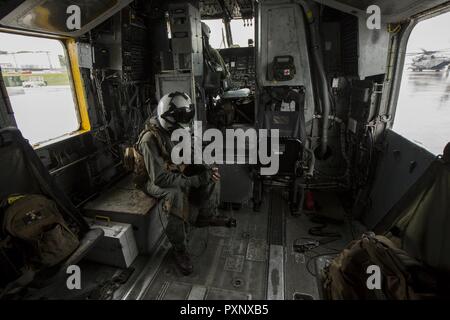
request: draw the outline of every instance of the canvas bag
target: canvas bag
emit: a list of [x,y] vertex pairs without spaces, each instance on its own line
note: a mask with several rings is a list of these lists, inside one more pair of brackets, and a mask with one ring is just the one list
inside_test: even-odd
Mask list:
[[41,195],[25,195],[16,198],[5,211],[3,226],[4,232],[9,234],[14,239],[20,241],[23,245],[25,250],[26,260],[35,267],[49,267],[54,266],[61,262],[76,250],[79,245],[79,239],[70,229],[63,218],[55,202]]
[[[419,262],[397,247],[392,241],[385,237],[372,234],[365,234],[362,239],[351,242],[325,269],[323,287],[326,299],[337,300],[418,300],[436,298],[437,281],[429,270]],[[366,286],[369,275],[366,268],[371,265],[376,265],[380,267],[382,277],[381,290],[371,290]]]

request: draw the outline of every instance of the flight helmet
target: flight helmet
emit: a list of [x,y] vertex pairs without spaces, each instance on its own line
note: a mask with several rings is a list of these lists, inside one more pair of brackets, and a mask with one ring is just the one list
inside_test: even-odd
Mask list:
[[210,28],[206,23],[202,22],[201,24],[203,36],[206,37],[206,40],[209,41],[211,33],[211,29]]
[[157,108],[157,112],[158,120],[160,124],[164,129],[168,131],[172,131],[179,128],[185,129],[189,129],[195,115],[195,109],[189,96],[185,93],[178,92],[174,92],[164,96],[160,101]]

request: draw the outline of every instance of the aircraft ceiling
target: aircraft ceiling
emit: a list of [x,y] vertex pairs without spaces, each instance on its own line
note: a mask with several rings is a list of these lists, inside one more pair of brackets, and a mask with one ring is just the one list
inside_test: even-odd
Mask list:
[[201,15],[203,19],[218,19],[224,17],[224,12],[223,8],[225,8],[226,13],[233,18],[240,18],[249,19],[254,16],[254,0],[200,0],[200,5]]
[[[398,22],[409,18],[415,15],[446,3],[450,4],[450,0],[361,0],[313,0],[319,3],[347,12],[355,14],[365,14],[366,9],[371,5],[378,5],[380,8],[386,22]],[[200,0],[200,5],[202,17],[206,19],[214,19],[221,18],[223,14],[222,6],[224,5],[227,11],[231,14],[233,18],[249,18],[253,16],[254,9],[252,4],[255,0]]]
[[374,5],[378,5],[386,22],[398,22],[409,18],[423,12],[443,4],[450,4],[450,1],[446,0],[372,0],[315,0],[315,1],[347,12],[360,13],[364,13],[369,6]]

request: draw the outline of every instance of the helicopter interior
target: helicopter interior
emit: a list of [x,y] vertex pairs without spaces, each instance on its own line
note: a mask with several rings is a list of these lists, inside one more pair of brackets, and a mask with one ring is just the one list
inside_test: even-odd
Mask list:
[[[52,198],[83,231],[79,248],[63,263],[24,280],[23,265],[11,248],[2,248],[0,295],[15,299],[220,300],[319,300],[325,298],[322,289],[322,269],[352,241],[369,231],[381,234],[391,231],[408,205],[416,202],[418,185],[431,184],[430,175],[448,176],[450,157],[442,148],[438,156],[393,130],[409,38],[417,23],[450,11],[450,2],[442,0],[419,1],[347,0],[312,1],[294,0],[222,0],[160,1],[124,0],[96,2],[78,1],[7,1],[0,8],[0,35],[12,43],[44,41],[48,49],[16,48],[6,49],[0,40],[0,201],[12,195],[41,191]],[[218,164],[221,175],[221,212],[237,219],[237,227],[232,229],[218,227],[192,228],[188,246],[194,262],[194,274],[184,277],[171,260],[171,246],[165,235],[166,218],[161,212],[162,203],[133,188],[132,174],[124,168],[124,154],[127,147],[134,145],[147,118],[155,114],[159,98],[174,91],[187,92],[195,106],[195,120],[203,122],[205,129],[279,130],[280,138],[280,167],[277,174],[267,177],[258,173],[261,166],[249,162],[250,146],[245,144],[242,158],[235,162]],[[442,254],[447,237],[434,229],[441,223],[448,227],[448,217],[438,215],[448,210],[445,199],[437,197],[443,204],[422,223],[423,234],[442,234],[426,241],[426,253],[411,249],[410,253],[441,272],[450,272],[450,260]],[[102,239],[112,235],[92,227],[111,224],[131,228],[134,247],[121,261],[122,250],[109,247]],[[67,265],[79,264],[83,275],[80,291],[66,288]],[[81,25],[68,31],[66,9],[70,2],[81,8]],[[368,29],[366,8],[373,4],[381,8],[381,28]],[[233,23],[254,34],[237,46]],[[211,28],[211,37],[216,37],[222,47],[206,42],[202,23],[213,26],[212,20],[220,27]],[[421,67],[420,60],[440,53],[425,50],[410,68],[420,71],[436,67]],[[33,120],[28,110],[14,108],[21,101],[42,110]],[[41,57],[36,66],[25,62],[27,54]],[[443,184],[432,193],[448,192],[448,185]],[[450,63],[445,58],[437,68],[443,71]],[[54,97],[57,108],[45,107]],[[67,122],[67,127],[58,132],[57,126]],[[59,46],[55,58],[49,52]],[[40,129],[50,133],[36,134]]]

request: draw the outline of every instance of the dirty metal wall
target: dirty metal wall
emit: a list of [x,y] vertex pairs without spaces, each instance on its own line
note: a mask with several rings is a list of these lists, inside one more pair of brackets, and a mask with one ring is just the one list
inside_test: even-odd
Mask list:
[[371,30],[367,28],[366,22],[366,18],[359,18],[359,39],[358,43],[359,51],[359,76],[361,80],[363,80],[368,77],[387,73],[386,69],[390,36],[387,25],[382,25],[381,30]]
[[426,170],[436,157],[431,153],[393,131],[387,130],[385,146],[377,168],[377,173],[370,196],[369,206],[362,216],[362,220],[366,226],[370,229],[377,225],[381,220],[392,208]]
[[372,5],[376,5],[380,7],[383,21],[387,23],[391,23],[400,22],[407,19],[412,16],[433,8],[446,3],[449,0],[428,0],[424,1],[412,0],[394,0],[396,1],[388,0],[315,0],[318,2],[325,3],[330,6],[337,8],[340,8],[349,12],[356,12],[359,14],[365,14],[367,8]]
[[[257,42],[258,57],[257,58],[257,78],[259,85],[264,87],[283,86],[304,86],[306,90],[305,118],[306,122],[310,122],[313,118],[315,105],[314,100],[310,66],[310,58],[308,52],[307,38],[303,11],[300,5],[291,1],[281,1],[265,0],[260,2],[259,7],[259,20],[258,24],[260,29],[259,38]],[[293,80],[278,83],[267,79],[268,69],[274,57],[289,55],[293,57],[297,72]]]

